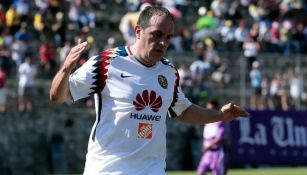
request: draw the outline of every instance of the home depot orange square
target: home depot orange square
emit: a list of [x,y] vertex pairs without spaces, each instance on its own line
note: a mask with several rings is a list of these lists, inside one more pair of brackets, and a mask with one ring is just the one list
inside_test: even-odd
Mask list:
[[152,137],[152,124],[144,123],[139,123],[138,128],[138,138],[151,139]]

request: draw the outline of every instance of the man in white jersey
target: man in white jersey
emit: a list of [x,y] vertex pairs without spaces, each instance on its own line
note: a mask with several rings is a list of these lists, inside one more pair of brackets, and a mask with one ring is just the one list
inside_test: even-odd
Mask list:
[[95,99],[96,121],[93,127],[89,141],[84,172],[85,175],[165,175],[166,139],[166,114],[181,121],[197,124],[202,124],[220,121],[232,120],[240,116],[248,116],[247,112],[233,104],[227,104],[219,111],[212,110],[203,108],[191,103],[183,94],[179,85],[179,76],[177,71],[171,63],[163,57],[169,45],[170,40],[174,33],[174,23],[172,15],[164,7],[148,7],[141,13],[135,28],[136,38],[135,44],[128,46],[123,46],[107,50],[91,58],[72,74],[72,72],[81,54],[87,48],[87,43],[79,40],[77,45],[72,48],[63,65],[54,78],[50,90],[50,99],[55,102],[75,101],[79,99],[94,95]]

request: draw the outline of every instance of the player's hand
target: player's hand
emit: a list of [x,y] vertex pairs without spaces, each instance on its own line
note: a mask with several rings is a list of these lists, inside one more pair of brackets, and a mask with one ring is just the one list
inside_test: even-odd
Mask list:
[[70,51],[67,57],[66,58],[66,59],[63,66],[64,66],[64,69],[66,69],[70,70],[74,68],[79,59],[81,55],[85,50],[87,47],[88,43],[85,41],[86,42],[82,42],[81,38],[79,38],[77,43],[78,44],[74,46]]
[[232,103],[230,103],[225,105],[221,108],[222,116],[222,120],[225,121],[229,121],[239,117],[248,117],[249,115],[250,114],[243,109],[236,105]]

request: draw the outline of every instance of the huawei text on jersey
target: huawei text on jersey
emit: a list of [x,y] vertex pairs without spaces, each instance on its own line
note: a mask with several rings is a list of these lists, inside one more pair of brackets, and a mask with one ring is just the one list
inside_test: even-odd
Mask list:
[[160,115],[155,115],[143,114],[131,113],[130,116],[131,119],[143,120],[152,121],[160,121],[161,117]]

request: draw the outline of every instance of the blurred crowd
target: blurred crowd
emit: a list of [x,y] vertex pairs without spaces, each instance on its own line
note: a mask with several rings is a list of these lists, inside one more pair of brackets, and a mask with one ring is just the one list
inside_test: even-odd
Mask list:
[[[178,65],[181,76],[183,86],[191,86],[195,89],[193,93],[201,93],[205,89],[203,81],[209,79],[220,84],[231,84],[232,75],[227,71],[228,67],[227,63],[220,53],[235,52],[242,52],[247,62],[246,72],[253,72],[247,81],[252,81],[250,88],[255,89],[253,84],[266,84],[261,80],[254,81],[255,77],[260,78],[254,70],[258,54],[263,53],[279,54],[285,56],[306,54],[307,49],[306,4],[305,0],[210,0],[206,1],[200,0],[65,0],[0,0],[0,95],[5,94],[5,82],[8,77],[16,78],[19,82],[18,90],[20,111],[32,109],[31,94],[27,95],[35,86],[36,77],[51,79],[56,71],[63,62],[78,37],[88,41],[90,47],[80,60],[79,65],[83,64],[87,58],[103,50],[118,44],[131,44],[134,40],[134,28],[140,11],[150,5],[160,5],[166,7],[173,14],[176,24],[175,34],[171,41],[170,50],[178,53],[193,52],[197,59],[194,63]],[[120,38],[110,33],[105,43],[101,43],[99,34],[92,34],[96,31],[100,34],[103,29],[98,27],[97,22],[106,24],[117,12],[103,17],[98,15],[102,8],[109,9],[114,5],[122,6],[124,12],[116,24],[116,32],[120,34]],[[262,105],[258,105],[258,88],[251,98],[251,109],[272,109],[279,105],[273,105],[274,102],[264,105],[267,98],[261,98]],[[288,110],[291,105],[288,97],[292,98],[291,93],[297,92],[290,87],[290,91],[285,93],[287,97],[280,96],[281,109]],[[268,79],[271,89],[276,89],[273,83],[277,77],[272,77],[262,74],[260,79]],[[301,89],[302,78],[287,78],[291,85],[297,83]],[[5,101],[0,96],[0,111],[6,111],[1,107]],[[299,73],[294,71],[289,77],[301,77]],[[297,98],[304,100],[304,94],[302,89],[299,94]],[[91,101],[87,101],[86,105],[91,106]]]

